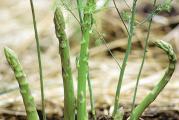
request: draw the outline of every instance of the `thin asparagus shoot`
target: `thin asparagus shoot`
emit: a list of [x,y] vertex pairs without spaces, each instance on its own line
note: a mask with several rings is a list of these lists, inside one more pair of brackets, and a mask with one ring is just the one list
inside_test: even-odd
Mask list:
[[94,105],[94,100],[93,91],[90,78],[89,73],[88,74],[88,85],[90,96],[90,102],[92,115],[94,120],[98,119],[96,117],[96,113]]
[[130,117],[130,120],[138,120],[139,118],[145,110],[157,97],[160,93],[165,87],[170,80],[172,76],[174,71],[175,71],[175,67],[176,65],[177,59],[172,47],[169,43],[166,42],[161,40],[162,41],[155,42],[156,46],[157,46],[163,50],[168,56],[169,61],[169,65],[164,75],[159,82],[153,89],[142,101],[133,111]]
[[135,21],[136,7],[137,0],[133,0],[132,13],[129,24],[129,29],[128,40],[128,44],[126,52],[124,58],[121,69],[118,82],[117,87],[115,98],[114,105],[114,109],[112,115],[113,118],[115,118],[115,116],[119,108],[120,93],[123,79],[124,75],[124,74],[128,60],[128,57],[131,51],[132,41],[134,31],[135,23],[134,25]]
[[44,89],[43,76],[42,64],[41,59],[40,45],[39,40],[37,28],[35,14],[33,2],[33,0],[30,0],[31,9],[32,13],[33,22],[35,35],[36,43],[37,54],[38,58],[39,70],[40,81],[41,95],[41,102],[42,110],[43,120],[46,120],[45,107]]
[[[137,79],[134,92],[132,104],[131,113],[131,115],[135,106],[135,103],[137,94],[138,86],[140,78],[143,68],[145,61],[147,50],[148,45],[149,41],[149,38],[151,29],[152,21],[152,17],[151,17],[148,24],[148,30],[147,35],[145,41],[144,50],[142,60],[139,71],[138,76],[137,74]],[[155,7],[156,3],[156,0],[154,0],[154,2],[153,6]]]
[[54,19],[56,34],[57,37],[59,41],[59,52],[61,57],[62,69],[63,82],[64,88],[64,119],[67,120],[75,120],[75,103],[74,88],[73,83],[72,72],[70,62],[70,51],[69,42],[66,35],[65,30],[65,23],[64,18],[62,12],[59,7],[58,7],[55,12]]
[[37,112],[36,107],[33,96],[32,95],[30,90],[29,85],[27,81],[26,74],[25,74],[21,65],[16,54],[15,53],[15,52],[10,49],[6,47],[4,49],[4,53],[8,62],[11,67],[13,71],[17,81],[19,85],[20,92],[22,96],[26,112],[27,116],[27,120],[39,120],[39,117]]

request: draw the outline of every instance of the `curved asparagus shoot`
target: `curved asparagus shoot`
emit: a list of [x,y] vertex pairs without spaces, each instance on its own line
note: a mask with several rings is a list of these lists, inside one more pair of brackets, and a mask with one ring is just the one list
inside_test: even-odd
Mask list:
[[[135,87],[134,92],[132,103],[131,113],[132,113],[135,106],[136,99],[138,88],[139,82],[142,72],[145,62],[147,51],[149,41],[150,31],[151,33],[152,19],[153,21],[152,16],[149,20],[148,26],[148,30],[147,35],[145,39],[144,49],[143,54],[142,61],[140,67],[139,72],[137,76],[137,79]],[[153,6],[155,7],[156,5],[157,0],[154,0]]]
[[82,27],[82,36],[81,47],[80,51],[79,62],[77,66],[78,72],[78,82],[77,105],[77,119],[80,120],[87,120],[88,118],[86,107],[86,85],[88,74],[88,63],[89,51],[89,47],[90,31],[92,26],[93,20],[93,13],[95,9],[95,0],[87,0],[87,1],[86,5],[84,9],[84,13]]
[[10,49],[6,47],[5,49],[4,47],[4,52],[7,60],[9,64],[14,72],[16,79],[19,85],[21,95],[22,95],[23,100],[27,115],[27,120],[39,120],[39,118],[36,108],[34,100],[32,94],[31,96],[31,92],[27,81],[26,74],[25,74],[21,65],[16,54],[15,53],[15,52]]
[[70,63],[70,53],[69,40],[68,42],[67,37],[65,31],[65,23],[63,15],[60,9],[61,8],[57,8],[55,12],[54,19],[56,34],[57,37],[59,41],[59,51],[61,58],[62,68],[62,72],[64,88],[64,119],[67,120],[75,120],[75,99],[74,92],[73,81],[71,68]]
[[158,41],[160,42],[155,42],[156,46],[157,46],[163,50],[164,50],[164,51],[168,56],[169,61],[169,65],[164,75],[157,85],[154,88],[144,99],[133,111],[133,112],[130,117],[130,120],[138,120],[139,118],[147,107],[152,103],[164,88],[167,84],[171,78],[173,73],[175,69],[177,59],[172,47],[170,44],[163,41]]

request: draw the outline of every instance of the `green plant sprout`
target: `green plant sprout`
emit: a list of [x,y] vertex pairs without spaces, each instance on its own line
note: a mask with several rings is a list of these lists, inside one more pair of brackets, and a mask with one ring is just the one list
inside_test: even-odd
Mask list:
[[[88,74],[88,86],[90,97],[90,102],[92,115],[94,120],[96,120],[96,116],[94,104],[94,99],[92,87],[90,78],[89,77],[89,72]],[[73,12],[64,1],[61,1],[63,6],[68,10],[77,21],[80,25],[81,26],[82,26],[81,23],[83,22],[81,18],[80,21],[79,21]],[[79,56],[77,56],[76,59],[76,67],[79,61]],[[78,14],[81,15],[82,15],[82,13]],[[76,3],[79,4],[79,2]],[[82,5],[81,2],[80,4]]]
[[[86,100],[86,83],[88,86],[90,97],[91,110],[93,119],[97,120],[94,101],[93,91],[90,78],[89,65],[88,66],[89,56],[89,50],[90,34],[95,31],[100,37],[103,41],[107,49],[113,58],[116,62],[120,69],[120,73],[115,96],[114,107],[112,117],[115,120],[122,120],[124,115],[124,111],[122,107],[120,107],[120,98],[121,88],[126,67],[131,50],[132,45],[132,41],[137,21],[135,20],[137,0],[133,0],[133,4],[131,9],[125,0],[124,1],[130,9],[131,14],[129,16],[126,12],[120,13],[117,7],[115,0],[113,0],[114,5],[122,22],[124,25],[128,34],[128,43],[126,52],[123,60],[122,67],[111,51],[101,33],[93,29],[94,20],[93,16],[99,9],[96,8],[96,0],[76,0],[77,4],[77,9],[79,16],[79,20],[65,2],[66,1],[61,0],[62,4],[74,17],[77,20],[81,27],[82,39],[80,43],[81,46],[79,54],[76,58],[76,65],[78,72],[77,96],[77,100],[75,100],[75,96],[72,71],[70,60],[70,48],[69,41],[66,34],[65,29],[65,22],[63,14],[60,7],[56,5],[54,16],[55,32],[59,42],[59,52],[61,60],[61,65],[63,81],[64,91],[64,120],[88,120],[88,116]],[[149,37],[151,29],[152,17],[162,11],[169,11],[171,8],[171,0],[167,0],[161,4],[156,5],[156,0],[154,0],[154,9],[139,25],[145,23],[143,22],[148,21],[147,35],[145,41],[145,43],[142,60],[137,79],[133,99],[132,104],[131,113],[128,119],[133,120],[138,120],[147,107],[154,101],[167,84],[171,78],[175,69],[177,59],[172,47],[169,43],[162,41],[155,42],[155,45],[160,48],[168,55],[169,63],[168,67],[164,75],[159,82],[148,95],[144,98],[140,104],[135,107],[135,103],[139,81],[142,71],[143,66],[145,62],[146,54],[149,41]],[[6,58],[9,64],[13,70],[16,78],[18,82],[20,90],[23,100],[27,115],[27,120],[40,120],[36,109],[34,100],[29,87],[26,76],[24,72],[16,54],[10,49],[6,47],[4,51]],[[43,120],[46,120],[45,109],[44,96],[43,79],[43,75],[41,61],[40,48],[35,16],[34,8],[33,4],[33,0],[30,0],[31,8],[32,12],[34,29],[36,41],[37,52],[38,56],[41,91],[41,98],[42,106]],[[105,0],[105,7],[110,0]],[[129,20],[129,27],[124,23]]]
[[94,100],[93,91],[90,78],[89,73],[88,74],[87,80],[88,82],[88,87],[90,95],[90,101],[91,109],[93,120],[94,120],[98,119],[96,117],[96,113],[94,105]]
[[36,46],[38,59],[39,69],[40,83],[41,98],[42,112],[43,120],[46,120],[45,105],[44,90],[43,75],[42,64],[41,59],[40,46],[38,34],[36,22],[35,13],[34,9],[33,0],[30,0],[30,2],[32,14],[34,29],[36,42]]
[[[148,30],[147,35],[145,41],[143,55],[142,60],[139,71],[137,77],[137,79],[134,92],[132,104],[131,113],[132,113],[134,108],[137,94],[138,86],[140,78],[143,68],[145,61],[147,50],[148,45],[149,41],[149,38],[151,29],[152,21],[152,17],[151,17],[148,24]],[[154,0],[153,6],[155,7],[156,3],[157,0]]]
[[130,117],[130,120],[138,120],[139,118],[147,107],[152,103],[164,88],[167,84],[171,78],[175,69],[176,64],[177,60],[176,56],[171,45],[168,43],[164,41],[157,41],[159,42],[155,42],[156,46],[157,46],[163,50],[168,56],[169,61],[169,65],[164,75],[159,82],[154,88],[142,101],[133,111]]
[[63,15],[60,9],[61,8],[56,8],[55,14],[54,17],[54,21],[55,25],[56,35],[59,41],[59,52],[61,57],[62,69],[63,82],[64,88],[64,119],[67,120],[74,120],[75,118],[75,101],[74,90],[72,74],[70,62],[70,51],[69,42],[66,35],[65,30],[65,23]]
[[[92,115],[93,119],[96,120],[97,118],[96,119],[96,114],[94,102],[93,90],[91,82],[89,72],[88,74],[87,80],[88,84],[88,88],[90,97],[90,103]],[[78,64],[79,60],[79,56],[77,56],[76,59],[75,63],[76,61],[76,68],[77,66],[79,63]],[[88,67],[88,69],[89,69],[89,68]]]
[[4,49],[4,53],[6,57],[6,59],[11,67],[13,71],[17,81],[19,85],[21,95],[22,95],[23,100],[27,116],[27,120],[39,120],[39,118],[36,108],[33,96],[32,97],[28,82],[27,81],[26,74],[25,74],[21,65],[16,54],[15,53],[15,52],[10,49],[6,47]]
[[[77,119],[80,120],[87,120],[88,118],[86,107],[86,84],[88,77],[88,70],[89,72],[88,66],[89,48],[89,43],[91,27],[92,27],[93,15],[94,9],[95,11],[96,4],[94,0],[88,0],[84,8],[84,12],[82,24],[81,28],[82,32],[82,37],[80,53],[79,57],[79,61],[77,65],[78,73],[78,82],[77,99]],[[78,7],[80,7],[79,5]]]
[[123,79],[126,66],[127,65],[128,57],[131,51],[132,39],[134,31],[135,24],[134,26],[135,21],[136,7],[137,0],[133,0],[132,13],[131,17],[130,17],[128,33],[128,44],[124,59],[122,65],[120,73],[118,82],[117,87],[115,98],[114,105],[114,109],[112,115],[113,118],[115,118],[115,116],[119,108],[120,93]]

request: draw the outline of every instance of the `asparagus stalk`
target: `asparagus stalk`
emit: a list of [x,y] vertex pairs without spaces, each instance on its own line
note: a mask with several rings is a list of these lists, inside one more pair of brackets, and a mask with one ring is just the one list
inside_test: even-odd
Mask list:
[[40,46],[38,34],[36,22],[35,13],[34,9],[33,0],[30,0],[31,9],[32,13],[33,22],[35,35],[36,42],[37,54],[38,58],[39,70],[40,82],[41,96],[41,100],[42,110],[43,120],[46,120],[45,107],[44,88],[43,75],[42,64],[41,59]]
[[9,64],[14,72],[16,79],[19,85],[21,95],[22,95],[23,100],[27,115],[27,120],[39,120],[38,114],[36,108],[33,96],[32,97],[31,92],[27,81],[26,74],[25,74],[21,65],[16,54],[15,53],[15,52],[10,49],[6,47],[5,49],[4,47],[4,52],[7,60]]
[[165,52],[168,56],[169,61],[169,65],[164,75],[159,82],[154,88],[143,100],[133,111],[133,112],[130,117],[130,120],[138,120],[139,118],[147,107],[153,102],[164,88],[167,84],[171,78],[173,73],[174,72],[177,60],[176,56],[171,45],[170,44],[163,41],[159,41],[159,42],[154,43]]
[[131,51],[132,41],[134,31],[135,23],[134,25],[135,21],[136,8],[137,0],[133,0],[132,13],[129,24],[129,31],[128,40],[128,44],[124,59],[122,65],[120,73],[118,82],[117,87],[115,98],[114,105],[114,109],[112,115],[113,118],[115,118],[115,116],[119,108],[120,93],[123,79],[126,67],[128,60],[129,55]]
[[64,88],[64,119],[67,120],[75,120],[75,99],[74,92],[73,81],[71,68],[70,63],[70,51],[69,42],[66,35],[65,30],[65,23],[63,15],[60,9],[61,8],[57,8],[55,12],[54,19],[56,34],[57,37],[59,41],[59,51],[61,58],[62,68],[62,72]]
[[[144,65],[147,52],[147,48],[148,46],[150,33],[151,29],[152,21],[152,16],[149,20],[148,26],[148,30],[147,35],[145,41],[144,49],[143,54],[142,61],[140,67],[139,72],[137,76],[137,79],[135,87],[134,92],[132,103],[131,113],[132,113],[134,108],[137,94],[138,86],[141,74],[142,74],[143,67]],[[155,7],[156,5],[156,1],[158,0],[154,0],[153,6]]]
[[[96,113],[95,109],[94,100],[93,91],[90,78],[89,74],[89,70],[88,73],[88,78],[87,76],[88,80],[87,78],[88,83],[88,87],[90,96],[90,101],[92,116],[92,117],[94,120],[98,119],[96,117]],[[77,56],[76,59],[76,67],[79,61],[79,56]]]
[[82,37],[80,53],[78,65],[77,64],[78,72],[78,85],[77,102],[77,119],[80,120],[86,120],[88,119],[86,107],[86,84],[88,77],[88,70],[89,72],[88,66],[89,50],[88,46],[89,47],[90,32],[92,25],[93,17],[92,15],[95,9],[95,0],[88,0],[84,9],[84,14],[82,28]]
[[94,100],[93,91],[90,78],[89,73],[88,74],[88,87],[90,95],[90,102],[92,115],[93,119],[96,120],[97,118],[96,117],[96,113],[94,104]]

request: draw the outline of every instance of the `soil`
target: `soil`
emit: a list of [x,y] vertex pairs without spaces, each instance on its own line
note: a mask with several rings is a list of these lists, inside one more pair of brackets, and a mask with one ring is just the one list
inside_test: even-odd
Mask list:
[[[167,110],[163,111],[158,111],[160,112],[156,111],[157,112],[152,111],[152,113],[148,111],[146,115],[142,116],[141,120],[179,120],[179,111],[173,110]],[[26,120],[25,116],[16,115],[12,115],[11,113],[11,115],[7,114],[1,114],[0,118],[2,118],[4,120]],[[98,113],[97,116],[97,120],[112,120],[111,116],[101,114],[100,112],[96,112]],[[52,114],[47,116],[47,120],[63,120],[63,117],[58,115],[59,114]],[[129,115],[129,113],[125,113],[124,120],[128,120],[127,119]],[[89,120],[93,120],[93,119],[90,113],[89,114]],[[41,111],[40,113],[39,111],[39,115],[42,120],[42,118]]]

